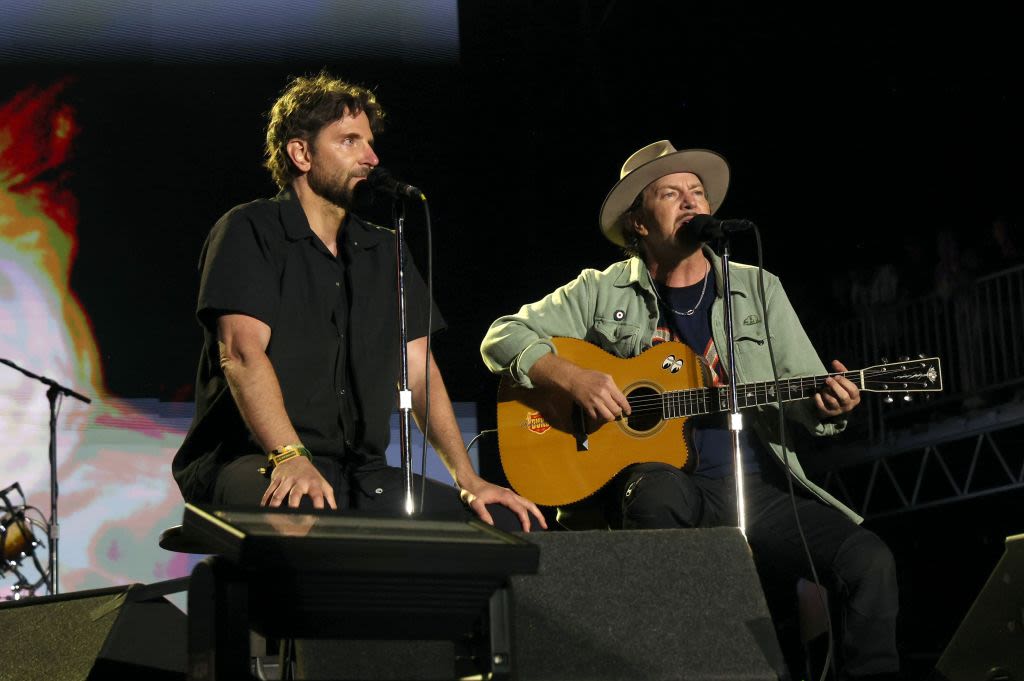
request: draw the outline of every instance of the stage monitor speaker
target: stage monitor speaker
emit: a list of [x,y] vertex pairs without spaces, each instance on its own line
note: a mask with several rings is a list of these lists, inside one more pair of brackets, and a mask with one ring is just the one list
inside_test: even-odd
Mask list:
[[132,585],[30,598],[0,604],[0,631],[5,642],[5,650],[0,668],[0,681],[91,681],[97,679],[136,678],[151,681],[184,680],[187,659],[187,616],[162,596],[153,596],[148,586]]
[[934,678],[940,681],[1024,681],[1024,534],[1007,537],[1004,553],[938,662]]
[[657,680],[775,681],[788,675],[748,546],[737,528],[531,533],[525,537],[540,546],[540,565],[538,575],[511,576],[512,625],[511,674],[516,681],[587,681],[632,679]]

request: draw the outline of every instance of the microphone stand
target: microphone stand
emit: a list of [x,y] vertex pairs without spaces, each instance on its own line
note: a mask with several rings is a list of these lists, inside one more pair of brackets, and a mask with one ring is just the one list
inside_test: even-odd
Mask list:
[[400,353],[400,376],[399,393],[401,465],[406,514],[410,516],[415,514],[415,506],[413,488],[411,430],[412,394],[409,386],[408,345],[408,333],[406,307],[404,237],[405,205],[400,199],[396,199],[393,205],[393,218],[396,228],[396,253],[399,317]]
[[48,527],[49,555],[49,572],[48,587],[51,595],[59,594],[59,578],[58,545],[59,537],[56,426],[56,404],[58,396],[70,396],[87,404],[91,403],[91,399],[46,377],[40,376],[22,368],[10,360],[0,358],[0,362],[9,366],[28,377],[39,381],[48,386],[46,394],[49,402],[49,455],[50,469],[51,511]]
[[740,433],[743,428],[743,419],[739,409],[737,381],[735,369],[735,341],[734,337],[729,266],[730,260],[730,250],[728,236],[723,234],[720,241],[722,254],[724,309],[728,359],[729,395],[729,406],[728,423],[734,468],[737,517],[737,524],[742,534],[746,539],[745,494],[743,476],[742,454],[740,442]]

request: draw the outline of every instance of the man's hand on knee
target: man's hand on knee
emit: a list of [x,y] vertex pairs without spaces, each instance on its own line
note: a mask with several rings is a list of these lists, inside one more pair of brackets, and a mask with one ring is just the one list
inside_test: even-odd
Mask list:
[[286,503],[287,507],[298,508],[303,496],[309,496],[315,509],[331,508],[337,510],[333,489],[312,462],[304,457],[297,457],[274,467],[271,476],[271,481],[261,500],[261,506],[279,507]]

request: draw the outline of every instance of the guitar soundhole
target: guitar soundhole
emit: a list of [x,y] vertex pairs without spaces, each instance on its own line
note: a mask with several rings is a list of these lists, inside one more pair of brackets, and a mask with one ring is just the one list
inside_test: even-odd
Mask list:
[[631,392],[627,395],[632,407],[632,413],[627,419],[627,424],[630,429],[640,432],[648,431],[656,427],[662,420],[661,400],[659,395],[653,388],[641,387]]

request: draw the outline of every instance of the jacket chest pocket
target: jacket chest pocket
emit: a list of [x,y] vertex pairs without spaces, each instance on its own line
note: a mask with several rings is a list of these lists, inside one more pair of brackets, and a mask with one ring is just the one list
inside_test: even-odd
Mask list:
[[[763,324],[737,328],[734,339],[736,351],[737,375],[741,382],[768,380],[772,378],[771,363],[771,358]],[[777,335],[772,334],[771,340],[777,344]],[[780,351],[776,344],[776,357]]]
[[[736,330],[734,338],[736,349],[738,355],[751,354],[768,353],[767,342],[763,325],[759,325],[755,327],[748,327]],[[775,341],[774,334],[771,341]]]
[[[767,346],[765,326],[759,311],[753,309],[749,309],[744,306],[737,305],[734,309],[733,333],[738,353],[751,352],[757,352],[760,348],[767,352]],[[775,334],[772,334],[772,340],[775,341]]]
[[637,353],[641,329],[637,325],[605,318],[599,317],[595,319],[594,326],[586,339],[613,354],[622,357],[631,357]]

